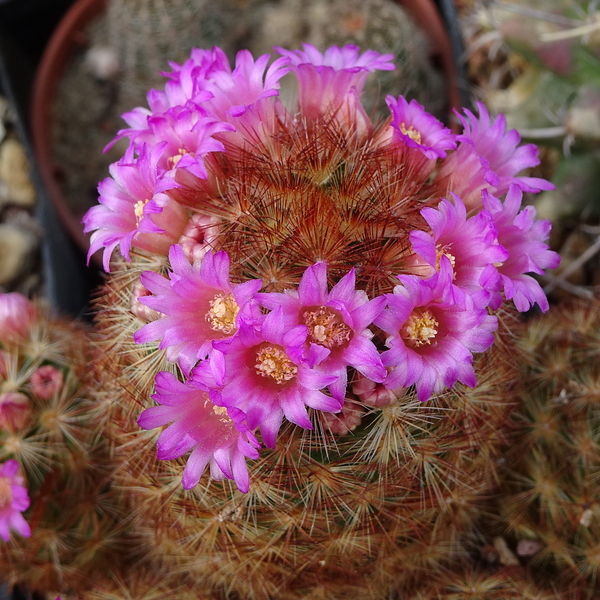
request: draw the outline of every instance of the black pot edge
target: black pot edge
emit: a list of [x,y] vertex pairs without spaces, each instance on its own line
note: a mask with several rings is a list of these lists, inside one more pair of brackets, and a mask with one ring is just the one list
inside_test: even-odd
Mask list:
[[38,196],[36,215],[44,231],[41,246],[45,295],[53,310],[60,314],[78,317],[89,316],[89,293],[102,281],[94,269],[86,266],[85,256],[70,238],[61,224],[40,176],[32,146],[29,124],[30,100],[34,77],[36,59],[15,44],[14,37],[8,35],[0,25],[0,89],[8,101],[17,117],[17,129],[18,135],[26,150],[31,166],[31,178]]

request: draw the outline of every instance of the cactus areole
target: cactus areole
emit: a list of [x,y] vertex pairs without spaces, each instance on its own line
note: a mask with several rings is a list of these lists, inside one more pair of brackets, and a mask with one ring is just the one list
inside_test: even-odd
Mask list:
[[[454,134],[413,99],[387,97],[390,118],[374,123],[361,104],[361,91],[370,72],[395,69],[390,56],[348,45],[320,51],[306,44],[302,50],[276,49],[277,57],[239,52],[233,69],[220,49],[194,50],[184,64],[171,63],[164,89],[148,92],[148,108],[138,107],[123,116],[128,126],[116,136],[129,141],[128,149],[99,186],[99,203],[84,216],[85,232],[91,233],[89,256],[102,249],[104,269],[126,271],[140,256],[145,261],[131,298],[135,342],[151,352],[162,351],[173,369],[154,373],[156,405],[145,408],[138,420],[144,430],[167,425],[158,438],[158,458],[167,460],[189,455],[183,476],[183,487],[194,488],[208,465],[212,479],[232,479],[243,493],[252,485],[246,461],[257,459],[261,445],[275,449],[284,420],[312,430],[316,414],[349,415],[349,402],[362,400],[351,386],[364,380],[399,397],[409,393],[424,402],[459,383],[474,388],[477,382],[472,354],[486,351],[493,344],[499,309],[509,300],[521,311],[549,306],[539,283],[531,276],[558,265],[559,256],[548,248],[549,222],[537,220],[532,206],[522,207],[523,193],[551,189],[549,181],[524,175],[522,171],[538,164],[537,149],[506,128],[504,116],[491,117],[484,106],[459,114],[463,133]],[[284,102],[279,87],[295,79],[296,99]],[[113,261],[116,248],[125,260]]]

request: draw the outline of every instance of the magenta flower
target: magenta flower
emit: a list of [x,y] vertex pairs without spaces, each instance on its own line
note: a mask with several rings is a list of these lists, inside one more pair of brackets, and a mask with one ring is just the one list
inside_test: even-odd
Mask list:
[[[511,185],[504,203],[484,190],[483,195],[484,206],[491,214],[496,225],[499,242],[508,250],[508,258],[496,267],[499,274],[505,298],[512,299],[518,311],[526,311],[536,302],[544,313],[549,307],[545,293],[537,281],[527,273],[543,274],[543,270],[557,268],[561,257],[555,252],[550,250],[546,242],[551,228],[550,220],[535,220],[536,212],[534,206],[526,206],[521,212],[522,192],[518,185]],[[497,309],[502,301],[500,294],[496,293],[491,303],[492,308]]]
[[468,210],[482,208],[481,191],[486,189],[491,193],[500,196],[506,193],[511,184],[517,184],[523,191],[532,192],[553,189],[554,185],[543,179],[517,175],[523,170],[539,164],[536,145],[528,144],[519,146],[520,136],[516,130],[506,131],[506,119],[502,114],[492,120],[483,104],[478,103],[479,119],[469,111],[465,109],[466,117],[458,115],[464,127],[464,132],[455,138],[460,142],[455,152],[447,156],[440,166],[436,179],[447,190],[461,197]]
[[221,49],[216,47],[211,50],[192,49],[190,58],[181,65],[171,62],[172,72],[162,73],[170,79],[165,85],[164,91],[151,89],[147,95],[148,108],[137,107],[121,116],[130,127],[120,130],[115,139],[106,147],[105,151],[112,147],[116,141],[123,137],[127,137],[136,142],[141,135],[147,138],[146,143],[153,145],[161,140],[152,138],[148,121],[152,116],[161,115],[174,108],[183,108],[192,103],[198,106],[214,96],[204,88],[206,82],[213,74],[222,71],[230,74],[231,70],[227,57]]
[[166,254],[170,246],[178,240],[189,218],[186,210],[168,197],[164,192],[176,186],[174,182],[161,178],[158,164],[167,142],[155,146],[148,152],[145,146],[141,146],[139,158],[135,159],[131,145],[122,160],[110,166],[109,171],[111,176],[103,180],[98,187],[100,195],[99,204],[91,208],[83,218],[85,233],[92,231],[88,260],[98,250],[104,247],[103,264],[105,271],[110,271],[110,258],[115,247],[119,246],[122,256],[130,260],[129,252],[132,245],[153,253]]
[[387,388],[394,389],[415,384],[419,401],[425,401],[434,393],[438,393],[446,387],[450,388],[458,381],[472,387],[477,383],[472,365],[472,352],[483,352],[493,343],[494,337],[492,333],[497,327],[497,318],[487,314],[486,310],[475,306],[470,296],[466,295],[464,307],[454,303],[451,291],[452,269],[449,258],[443,255],[440,260],[440,270],[425,280],[413,275],[399,276],[402,285],[394,287],[394,294],[387,294],[388,306],[376,319],[374,323],[389,335],[386,344],[389,349],[382,353],[383,364],[392,369],[384,383]]
[[143,272],[140,278],[142,283],[153,295],[137,298],[139,302],[163,314],[161,318],[145,325],[133,335],[136,343],[145,343],[160,340],[159,349],[165,349],[168,361],[178,362],[187,375],[199,359],[205,359],[212,347],[212,342],[235,335],[243,319],[251,323],[260,317],[260,311],[253,298],[263,283],[259,280],[252,280],[232,286],[229,277],[229,257],[224,250],[215,254],[207,251],[199,266],[192,266],[179,245],[173,245],[168,252],[172,271],[168,279],[152,271]]
[[269,447],[275,447],[276,437],[284,416],[293,423],[307,429],[313,429],[307,411],[307,407],[329,412],[338,412],[343,406],[339,400],[325,395],[320,390],[333,383],[337,377],[314,368],[326,353],[322,352],[323,347],[312,344],[307,352],[304,346],[309,332],[304,324],[288,329],[282,313],[282,307],[266,315],[260,330],[242,323],[237,335],[229,340],[215,343],[215,350],[208,361],[202,363],[194,370],[194,378],[217,391],[220,399],[218,403],[231,408],[238,408],[247,414],[248,429],[260,428],[264,443]]
[[210,465],[211,477],[216,480],[233,479],[241,492],[247,492],[249,488],[249,477],[245,458],[257,459],[259,443],[244,423],[245,416],[241,410],[216,405],[209,399],[208,390],[193,380],[182,383],[171,373],[159,372],[156,377],[155,385],[156,393],[151,397],[161,405],[152,407],[143,411],[137,422],[143,429],[151,429],[171,423],[160,435],[157,442],[157,457],[161,460],[168,460],[180,457],[191,451],[182,476],[183,488],[190,489],[198,483],[207,465]]
[[[339,111],[343,105],[350,103],[354,110],[364,111],[358,100],[369,73],[378,70],[394,70],[392,53],[383,55],[369,49],[361,55],[358,47],[350,44],[341,48],[336,46],[330,47],[323,54],[310,44],[303,44],[304,50],[288,50],[275,46],[276,51],[289,59],[291,68],[298,78],[299,88],[299,107],[304,117],[314,118]],[[363,113],[363,118],[368,119]]]
[[231,74],[231,68],[226,54],[219,47],[214,47],[210,50],[196,48],[192,49],[190,58],[181,65],[173,62],[169,63],[173,71],[162,73],[170,80],[166,83],[164,93],[154,92],[153,97],[149,99],[149,104],[156,114],[162,108],[161,113],[167,107],[184,106],[190,100],[198,103],[210,97],[206,92],[206,82],[221,74]]
[[163,173],[163,177],[174,179],[176,169],[184,168],[198,178],[205,180],[208,176],[204,160],[209,153],[225,151],[222,143],[214,138],[215,133],[234,130],[233,126],[206,115],[206,111],[201,110],[191,103],[187,106],[173,108],[162,114],[153,116],[148,119],[149,131],[147,135],[140,135],[137,141],[153,143],[167,142],[163,146],[163,151],[157,165]]
[[504,115],[498,115],[493,121],[483,103],[478,102],[479,119],[468,110],[464,109],[467,118],[457,114],[464,128],[464,132],[456,138],[460,141],[472,145],[479,156],[481,163],[485,170],[486,181],[494,188],[495,193],[500,195],[506,192],[511,184],[517,184],[523,191],[536,192],[555,188],[550,182],[539,178],[516,176],[524,169],[538,165],[539,161],[537,148],[533,143],[519,146],[520,136],[515,129],[506,132],[506,119]]
[[6,344],[7,342],[16,341],[26,336],[30,329],[35,316],[35,308],[32,302],[23,295],[17,292],[0,293],[0,344]]
[[379,354],[371,339],[373,335],[368,327],[385,306],[385,297],[380,297],[369,301],[365,291],[355,289],[355,273],[354,268],[346,275],[328,292],[326,262],[319,262],[305,270],[297,290],[288,290],[283,293],[269,293],[259,294],[259,303],[271,310],[281,307],[283,320],[289,329],[304,324],[308,330],[307,344],[317,344],[326,357],[319,364],[319,370],[337,378],[329,387],[330,392],[342,403],[345,398],[347,383],[347,367],[351,366],[374,381],[382,382],[386,375]]
[[278,95],[280,86],[279,81],[289,70],[287,58],[279,57],[269,66],[270,55],[263,55],[254,60],[251,53],[247,50],[241,50],[236,57],[236,65],[233,71],[217,71],[207,80],[205,89],[212,93],[214,97],[203,104],[220,119],[231,122],[230,117],[240,117],[250,108],[260,101]]
[[395,137],[400,139],[406,146],[420,150],[428,159],[444,158],[447,150],[456,149],[456,136],[438,120],[430,114],[414,99],[409,103],[400,95],[397,100],[389,95],[386,100],[392,115],[391,125],[394,129]]
[[[508,251],[499,244],[494,220],[488,211],[483,211],[467,219],[465,206],[459,197],[453,196],[454,203],[444,198],[436,208],[425,208],[420,212],[431,229],[431,235],[424,231],[414,230],[409,235],[413,250],[430,266],[431,272],[440,270],[440,256],[446,256],[450,261],[453,271],[453,285],[470,292],[476,304],[480,307],[487,306],[491,294],[486,288],[494,288],[496,278],[493,264],[505,261],[508,257]],[[455,301],[462,297],[457,295]]]
[[28,538],[31,534],[30,525],[26,522],[21,513],[29,507],[30,502],[27,490],[24,485],[24,479],[19,473],[19,465],[17,461],[12,459],[6,461],[0,468],[0,536],[7,543],[10,539],[10,529],[15,530],[23,536]]
[[62,389],[64,377],[62,372],[51,365],[45,365],[38,368],[32,375],[30,381],[31,390],[34,395],[41,399],[50,399]]
[[[194,49],[192,57],[181,66],[171,63],[175,71],[164,74],[171,79],[165,86],[165,92],[156,91],[148,95],[149,109],[139,107],[123,116],[130,128],[119,131],[116,139],[123,137],[152,144],[167,138],[155,127],[169,112],[179,115],[182,111],[200,115],[200,119],[210,123],[210,134],[221,133],[223,137],[239,144],[248,137],[268,135],[274,126],[275,114],[273,103],[268,99],[279,94],[279,80],[289,71],[287,67],[288,59],[281,56],[269,65],[270,55],[262,55],[256,61],[248,50],[241,50],[236,57],[236,65],[233,72],[220,48],[215,48],[211,51]],[[181,168],[193,165],[193,155],[206,153],[205,147],[199,152],[193,150],[194,143],[193,134],[201,131],[204,126],[180,127],[175,136],[183,139],[183,143],[175,148],[170,156],[177,157],[179,148],[184,149],[187,163],[176,165]]]

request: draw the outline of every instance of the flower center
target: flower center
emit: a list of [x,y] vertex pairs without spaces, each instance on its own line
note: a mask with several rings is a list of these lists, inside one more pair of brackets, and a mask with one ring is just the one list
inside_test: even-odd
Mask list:
[[209,303],[210,308],[205,317],[210,326],[213,330],[220,331],[226,334],[232,334],[236,329],[235,320],[240,308],[234,298],[233,294],[229,294],[225,296],[222,294],[216,294],[213,299]]
[[207,397],[204,402],[204,408],[207,408],[210,404],[214,414],[218,417],[220,422],[226,424],[231,424],[232,422],[228,414],[226,407],[216,406],[218,405],[213,404]]
[[317,310],[304,312],[303,316],[304,322],[308,329],[309,337],[313,342],[321,345],[329,349],[337,347],[350,340],[351,329],[342,321],[340,315],[321,305]]
[[405,330],[409,340],[417,347],[426,344],[430,345],[438,332],[439,322],[433,316],[429,310],[411,314],[405,325]]
[[297,375],[298,369],[296,365],[290,360],[283,349],[272,346],[264,346],[257,352],[255,368],[257,373],[263,377],[269,377],[276,381],[276,383],[281,384],[292,379]]
[[10,505],[12,501],[13,497],[11,486],[11,479],[7,477],[0,477],[0,509]]
[[174,168],[185,154],[190,154],[193,158],[194,154],[189,152],[184,148],[179,148],[178,150],[178,154],[175,155],[168,158],[167,165],[168,163],[169,168]]
[[144,210],[145,205],[149,202],[149,198],[145,200],[141,200],[135,203],[134,207],[134,211],[136,219],[136,226],[139,226],[141,220],[143,216]]
[[455,256],[448,251],[449,247],[448,245],[442,246],[438,243],[436,246],[436,270],[440,270],[440,261],[442,256],[446,256],[449,260],[453,269],[455,268],[456,260]]
[[418,144],[422,144],[422,137],[419,131],[417,130],[411,125],[407,128],[405,123],[401,123],[399,127],[401,132],[406,135]]

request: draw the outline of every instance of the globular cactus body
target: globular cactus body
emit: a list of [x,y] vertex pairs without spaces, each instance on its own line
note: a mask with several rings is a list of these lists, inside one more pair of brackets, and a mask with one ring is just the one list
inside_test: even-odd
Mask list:
[[[83,220],[92,233],[90,255],[103,248],[105,269],[112,271],[97,300],[97,319],[104,378],[97,387],[107,417],[102,425],[125,464],[115,475],[117,486],[136,505],[135,522],[148,542],[150,560],[188,576],[203,594],[253,599],[310,597],[343,598],[358,592],[377,598],[411,589],[422,574],[456,559],[497,482],[497,459],[511,407],[502,397],[515,378],[517,319],[503,303],[502,289],[519,310],[548,305],[539,285],[527,272],[556,265],[557,257],[545,245],[549,225],[535,220],[531,208],[521,209],[522,191],[545,188],[548,182],[518,175],[537,161],[533,146],[518,147],[517,132],[506,132],[502,118],[492,120],[481,105],[479,118],[466,111],[463,136],[457,136],[415,102],[387,97],[392,119],[372,122],[358,99],[370,71],[391,71],[390,57],[350,45],[321,52],[307,44],[302,51],[281,50],[273,63],[240,51],[233,71],[221,50],[195,50],[183,65],[175,65],[164,91],[150,92],[151,109],[138,108],[124,116],[131,127],[118,135],[130,140],[129,150],[100,185],[100,202]],[[296,107],[287,109],[276,97],[279,79],[291,69],[300,87]],[[117,245],[124,259],[111,260]]]

